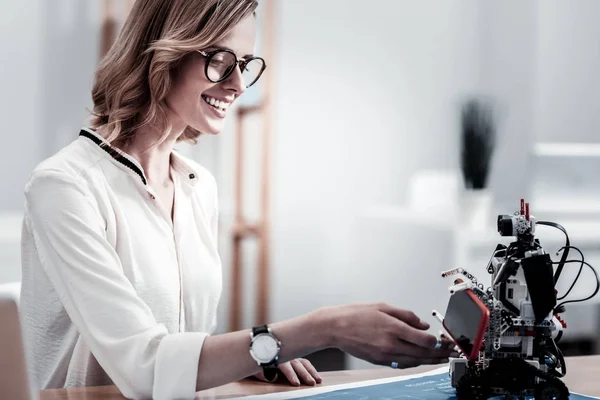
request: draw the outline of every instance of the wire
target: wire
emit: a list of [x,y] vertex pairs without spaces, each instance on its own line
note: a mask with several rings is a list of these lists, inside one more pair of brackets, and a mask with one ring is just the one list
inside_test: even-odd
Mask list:
[[559,377],[563,377],[565,376],[567,372],[567,368],[562,351],[560,349],[556,344],[556,343],[551,337],[550,340],[556,352],[556,356],[560,365],[560,369],[561,369],[560,373],[555,370],[557,369],[554,370]]
[[561,331],[563,330],[559,331],[555,340],[555,342],[559,342],[563,335],[563,331]]
[[554,275],[554,283],[556,284],[561,274],[566,260],[568,256],[570,245],[570,241],[567,232],[564,227],[559,224],[553,222],[545,221],[537,221],[536,224],[539,225],[544,225],[548,226],[553,227],[560,230],[565,234],[566,238],[566,242],[564,247],[566,251],[564,251],[559,263],[556,271]]
[[[567,297],[575,285],[579,278],[584,266],[583,262],[585,262],[585,259],[583,254],[578,248],[574,246],[570,246],[570,248],[576,250],[581,255],[580,266],[579,270],[571,285],[567,291],[563,296],[557,298],[558,301],[562,300]],[[563,247],[557,251],[557,254],[562,250],[565,248]],[[578,261],[576,260],[569,260],[569,262],[572,261]]]
[[554,344],[558,352],[559,357],[559,361],[561,365],[561,369],[562,377],[563,377],[566,375],[567,371],[567,366],[565,361],[564,356],[561,350]]
[[[572,303],[581,302],[586,301],[592,298],[597,294],[600,289],[600,279],[597,272],[596,271],[590,264],[584,261],[576,260],[568,260],[570,261],[565,261],[564,264],[573,263],[581,263],[589,267],[595,276],[596,280],[596,287],[592,295],[588,296],[587,298],[574,300],[570,300],[559,303],[555,308],[556,309],[565,304]],[[553,264],[557,264],[559,262],[553,262]]]

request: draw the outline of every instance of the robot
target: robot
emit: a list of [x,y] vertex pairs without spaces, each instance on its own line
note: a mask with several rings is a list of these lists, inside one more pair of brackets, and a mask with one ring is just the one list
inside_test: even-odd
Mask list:
[[[451,360],[449,372],[452,385],[456,390],[458,400],[468,399],[475,400],[504,395],[508,398],[534,396],[536,400],[557,399],[569,399],[569,390],[560,378],[566,375],[566,365],[562,354],[557,345],[567,325],[560,315],[565,311],[565,304],[588,300],[596,295],[600,287],[600,281],[594,268],[585,261],[582,252],[570,244],[566,230],[557,223],[536,220],[529,212],[529,204],[522,199],[520,210],[511,215],[499,215],[497,221],[498,232],[501,236],[517,238],[508,245],[498,244],[487,266],[487,271],[491,276],[491,285],[486,287],[472,274],[460,267],[443,272],[441,277],[453,279],[445,318],[434,310],[433,314],[441,321],[446,332],[459,348],[461,356]],[[535,237],[536,229],[540,224],[563,230],[567,242],[555,255],[562,253],[560,261],[554,262]],[[571,292],[585,265],[596,277],[597,285],[593,294],[584,299],[561,301]],[[566,293],[560,298],[555,287],[564,266],[570,263],[580,263],[579,273]],[[567,260],[569,250],[576,250],[582,257],[578,260]]]

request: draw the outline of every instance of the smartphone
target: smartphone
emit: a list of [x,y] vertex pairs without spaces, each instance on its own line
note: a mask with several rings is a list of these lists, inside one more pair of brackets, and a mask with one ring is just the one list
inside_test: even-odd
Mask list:
[[484,337],[489,321],[490,314],[489,310],[471,289],[467,289],[458,291],[451,295],[442,325],[451,336],[455,343],[469,360],[473,360],[477,358],[483,342]]

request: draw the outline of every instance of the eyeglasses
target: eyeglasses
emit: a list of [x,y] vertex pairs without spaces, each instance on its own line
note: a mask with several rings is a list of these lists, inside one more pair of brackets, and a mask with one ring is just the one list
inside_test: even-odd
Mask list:
[[205,57],[205,72],[207,79],[215,83],[221,82],[228,78],[234,70],[236,66],[240,67],[246,88],[248,88],[257,82],[263,72],[266,68],[266,62],[260,57],[253,57],[249,59],[244,59],[238,60],[236,55],[232,51],[224,49],[221,49],[209,52],[198,50],[201,55]]

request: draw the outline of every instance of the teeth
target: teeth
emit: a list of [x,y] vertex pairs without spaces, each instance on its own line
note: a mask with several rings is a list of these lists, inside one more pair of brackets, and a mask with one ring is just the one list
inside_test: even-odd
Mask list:
[[222,111],[226,111],[229,105],[227,102],[218,100],[210,97],[204,96],[202,96],[205,101],[209,104]]

